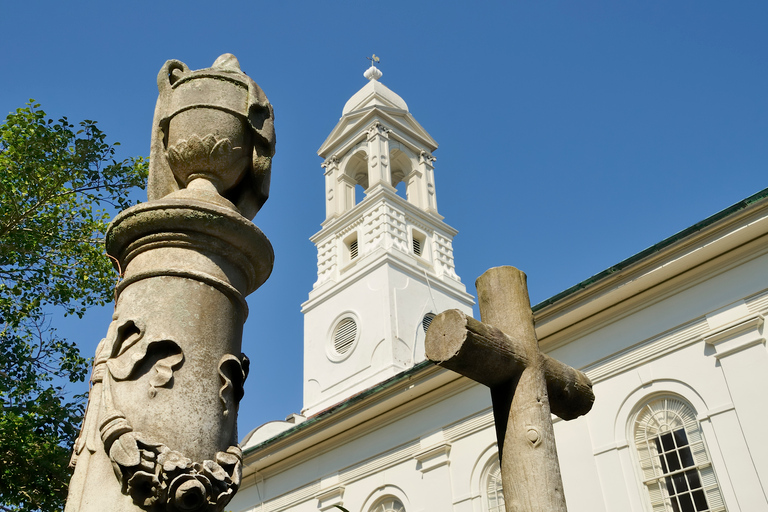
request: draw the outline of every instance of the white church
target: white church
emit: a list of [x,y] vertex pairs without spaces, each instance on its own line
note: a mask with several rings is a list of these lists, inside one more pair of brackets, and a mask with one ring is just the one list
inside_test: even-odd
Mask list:
[[[458,233],[438,214],[433,152],[438,145],[410,113],[404,100],[378,81],[382,73],[373,66],[364,74],[369,81],[343,106],[342,117],[319,150],[325,174],[326,217],[319,232],[311,238],[318,251],[318,278],[301,309],[305,315],[303,405],[301,413],[257,427],[241,441],[244,451],[243,483],[228,509],[234,512],[336,512],[336,504],[352,512],[504,512],[504,505],[489,389],[424,359],[425,332],[435,314],[453,308],[472,314],[473,301],[455,271],[451,239]],[[591,413],[569,422],[553,418],[566,498],[570,512],[768,512],[768,452],[767,429],[768,365],[764,319],[768,312],[768,188],[533,307],[540,348],[549,355],[586,373],[594,384],[595,403]],[[366,191],[356,198],[356,185]]]

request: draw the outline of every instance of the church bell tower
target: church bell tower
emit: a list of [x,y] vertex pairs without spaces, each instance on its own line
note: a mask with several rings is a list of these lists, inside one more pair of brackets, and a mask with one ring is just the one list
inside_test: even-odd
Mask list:
[[310,238],[318,249],[318,278],[301,309],[304,315],[304,415],[311,416],[393,376],[424,360],[425,332],[434,315],[444,310],[457,308],[471,315],[473,301],[455,272],[452,241],[457,232],[444,222],[437,209],[433,152],[438,145],[410,113],[403,99],[380,82],[382,72],[373,65],[363,74],[369,82],[348,100],[343,109],[342,116],[317,153],[324,161],[326,217],[319,232]]

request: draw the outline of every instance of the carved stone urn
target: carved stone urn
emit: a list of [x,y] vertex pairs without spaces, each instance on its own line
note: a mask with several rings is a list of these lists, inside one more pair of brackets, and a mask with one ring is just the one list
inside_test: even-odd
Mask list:
[[180,198],[193,197],[235,208],[248,219],[253,218],[268,196],[271,161],[275,145],[273,110],[263,92],[256,83],[241,71],[237,59],[230,53],[218,58],[211,68],[192,71],[183,63],[173,60],[166,62],[158,75],[159,100],[156,108],[151,150],[149,200],[167,196]]
[[242,453],[237,443],[236,416],[250,362],[241,352],[242,328],[249,311],[244,298],[265,282],[271,272],[274,256],[269,240],[250,220],[267,198],[274,138],[272,109],[260,88],[241,71],[233,55],[223,55],[209,68],[192,72],[180,61],[167,61],[158,76],[159,94],[152,139],[148,201],[121,212],[112,222],[107,233],[107,248],[122,278],[116,289],[116,304],[111,325],[96,351],[86,417],[72,457],[75,469],[65,512],[221,512],[239,487]]

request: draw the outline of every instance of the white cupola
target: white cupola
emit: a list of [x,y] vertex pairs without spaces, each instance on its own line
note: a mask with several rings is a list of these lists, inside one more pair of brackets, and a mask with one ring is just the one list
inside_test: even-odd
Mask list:
[[363,74],[369,82],[348,100],[343,109],[341,118],[317,153],[324,159],[326,215],[320,231],[311,238],[318,250],[318,279],[301,309],[305,316],[304,389],[304,415],[311,416],[424,360],[424,340],[426,329],[434,315],[446,309],[457,308],[471,314],[473,301],[455,272],[452,241],[457,232],[443,221],[437,210],[433,152],[438,145],[410,113],[404,100],[380,82],[382,72],[373,65]]

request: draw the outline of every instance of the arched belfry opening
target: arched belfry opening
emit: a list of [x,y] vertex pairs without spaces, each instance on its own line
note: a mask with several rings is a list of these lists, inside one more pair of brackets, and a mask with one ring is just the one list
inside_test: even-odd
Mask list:
[[[305,398],[303,414],[311,415],[383,381],[424,360],[424,312],[428,306],[436,311],[457,308],[471,315],[473,301],[455,271],[452,244],[456,231],[445,223],[437,211],[432,153],[438,145],[411,114],[402,98],[378,81],[382,73],[372,66],[364,75],[370,81],[347,101],[340,120],[318,151],[323,160],[326,201],[326,214],[320,231],[311,238],[318,250],[318,278],[302,308],[305,320]],[[339,310],[345,312],[343,318],[337,319]]]
[[413,162],[403,146],[399,144],[390,142],[390,154],[391,176],[391,184],[396,190],[399,196],[409,201],[407,190],[407,181],[413,170]]
[[360,203],[365,198],[365,191],[369,188],[368,159],[365,150],[359,149],[350,156],[346,163],[343,173],[350,179],[353,184],[354,192],[354,200],[345,210],[345,211]]

